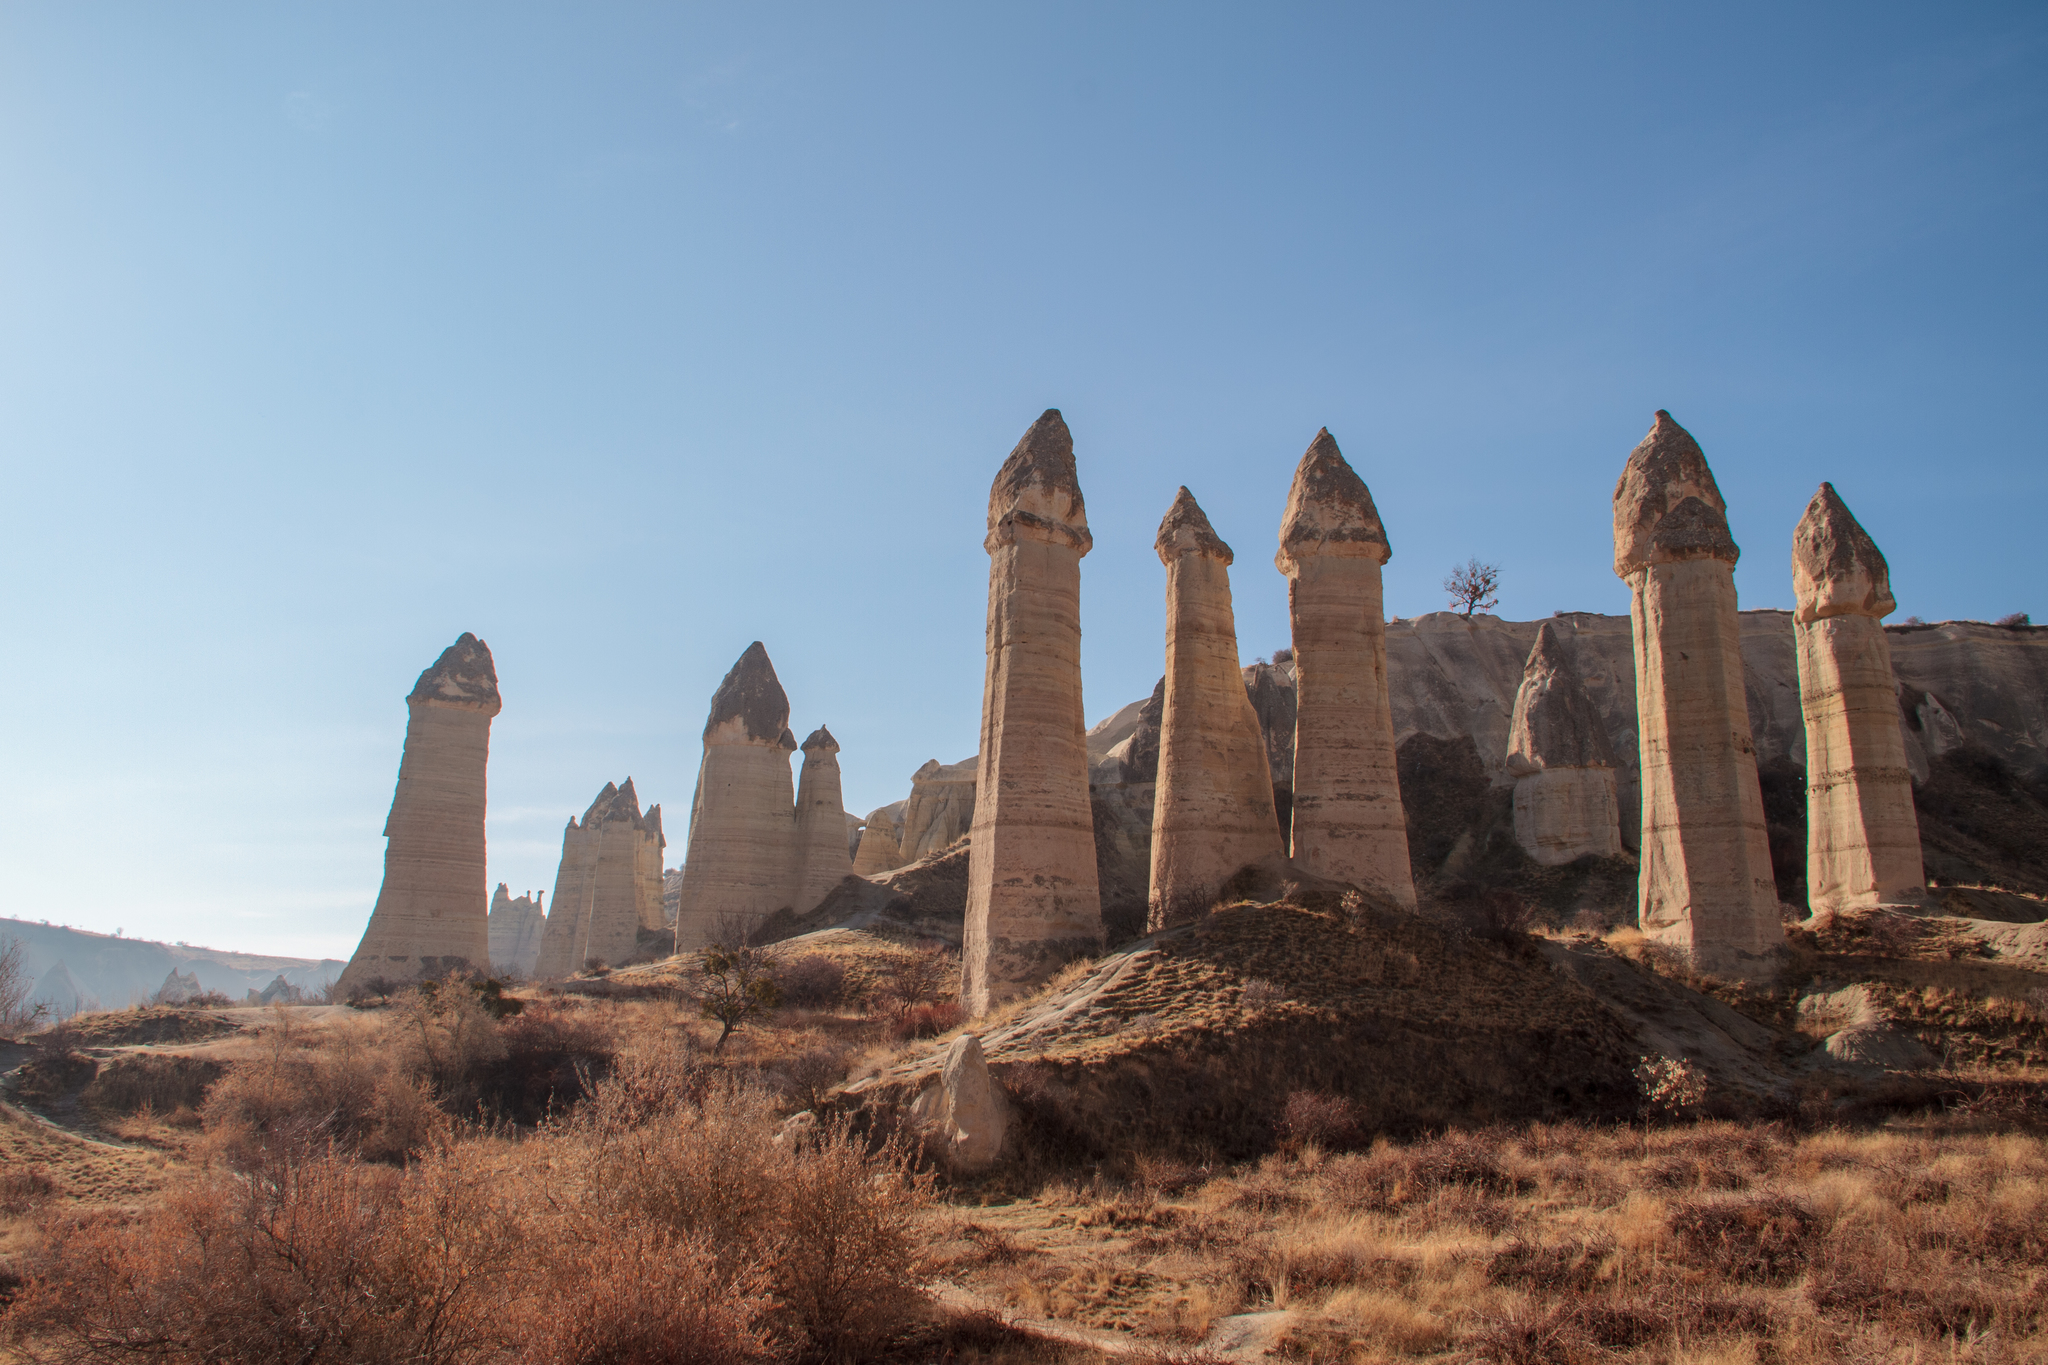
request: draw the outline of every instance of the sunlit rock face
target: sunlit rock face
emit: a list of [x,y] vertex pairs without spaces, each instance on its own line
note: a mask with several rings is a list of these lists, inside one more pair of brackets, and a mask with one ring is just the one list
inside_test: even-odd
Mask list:
[[1641,812],[1639,922],[1646,935],[1686,954],[1701,971],[1738,976],[1760,973],[1783,940],[1747,707],[1733,568],[1739,554],[1725,519],[1725,506],[1700,447],[1666,412],[1659,411],[1652,430],[1630,455],[1613,496],[1615,570],[1631,586],[1640,756]]
[[1880,619],[1895,608],[1885,558],[1831,486],[1823,482],[1794,532],[1792,560],[1800,696],[1806,736],[1808,792],[1808,897],[1814,914],[1882,905],[1919,908],[1926,900],[1921,846],[1889,642]]
[[545,930],[545,919],[539,895],[529,892],[517,898],[511,896],[507,885],[501,881],[493,894],[488,920],[488,939],[491,970],[495,974],[523,977],[532,975],[540,952]]
[[489,647],[466,632],[425,671],[408,697],[409,719],[394,800],[384,831],[388,839],[383,883],[360,945],[336,984],[343,992],[373,980],[406,981],[462,969],[485,969],[490,961],[485,828],[487,767],[491,721],[503,707]]
[[1388,539],[1369,491],[1326,430],[1320,431],[1296,469],[1281,527],[1276,565],[1288,578],[1296,695],[1291,854],[1297,866],[1315,875],[1373,890],[1409,907],[1416,903],[1397,770],[1389,696],[1381,573],[1390,555]]
[[616,967],[643,955],[649,942],[645,935],[659,932],[666,924],[660,877],[662,837],[658,805],[641,812],[632,778],[628,777],[622,786],[607,783],[579,821],[572,817],[565,830],[554,896],[534,974],[542,980],[561,979],[595,961]]
[[1154,549],[1167,569],[1165,679],[1151,844],[1148,931],[1191,920],[1211,909],[1231,877],[1250,865],[1276,863],[1283,855],[1264,736],[1240,669],[1228,571],[1234,555],[1217,535],[1188,489],[1183,486],[1158,531]]
[[1058,410],[1047,410],[1006,459],[991,489],[985,545],[991,559],[984,696],[963,952],[962,1001],[973,1016],[1045,979],[1074,957],[1095,951],[1101,937],[1101,912],[1092,821],[1080,668],[1079,561],[1092,546],[1070,433]]
[[852,873],[853,861],[849,854],[840,770],[837,758],[840,747],[827,728],[819,727],[802,744],[803,761],[799,777],[796,818],[796,859],[792,908],[800,915],[816,907],[832,889]]
[[757,641],[735,663],[714,695],[704,734],[704,753],[693,804],[677,919],[676,949],[686,951],[747,928],[793,902],[796,835],[795,803],[789,757],[798,747],[788,727],[789,703],[763,645]]
[[903,811],[899,856],[903,865],[946,849],[971,829],[975,807],[978,759],[972,758],[946,766],[930,759],[913,775],[911,792]]
[[1614,856],[1622,852],[1614,756],[1602,719],[1585,688],[1555,626],[1549,622],[1541,624],[1516,695],[1505,767],[1514,779],[1514,826],[1517,842],[1536,862],[1559,866],[1587,855]]

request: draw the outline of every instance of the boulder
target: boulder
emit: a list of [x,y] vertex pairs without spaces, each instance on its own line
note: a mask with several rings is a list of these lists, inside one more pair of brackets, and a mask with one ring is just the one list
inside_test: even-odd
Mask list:
[[908,1116],[931,1152],[956,1173],[971,1174],[992,1167],[1001,1155],[1011,1116],[1008,1099],[989,1071],[978,1036],[966,1033],[955,1040],[946,1051],[940,1073],[911,1104]]

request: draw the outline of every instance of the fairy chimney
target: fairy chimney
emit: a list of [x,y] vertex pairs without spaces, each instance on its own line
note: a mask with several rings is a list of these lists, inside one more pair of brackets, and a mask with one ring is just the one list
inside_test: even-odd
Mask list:
[[757,640],[745,651],[717,688],[703,735],[704,753],[692,809],[676,930],[677,951],[695,950],[727,932],[744,930],[792,903],[796,837],[795,805],[789,759],[797,744],[788,728],[789,703],[763,645]]
[[796,811],[796,864],[792,907],[799,915],[816,907],[832,889],[853,872],[848,850],[840,771],[836,755],[841,748],[827,728],[821,726],[803,742]]
[[1553,624],[1541,624],[1515,699],[1505,767],[1516,782],[1512,793],[1516,842],[1538,863],[1558,866],[1588,855],[1618,856],[1621,852],[1616,766],[1606,728]]
[[1147,932],[1196,918],[1213,907],[1228,881],[1248,865],[1277,863],[1284,857],[1264,739],[1240,670],[1228,571],[1234,555],[1216,533],[1188,489],[1183,485],[1159,529],[1154,547],[1166,570],[1166,677],[1151,839]]
[[492,656],[484,642],[466,632],[420,677],[408,697],[409,719],[394,799],[384,830],[387,840],[384,880],[362,940],[336,985],[343,992],[372,980],[404,981],[486,966],[490,962],[485,838],[486,776],[491,721],[502,707]]
[[532,974],[541,948],[545,927],[545,920],[538,896],[530,891],[517,898],[511,897],[508,886],[501,881],[494,893],[488,916],[488,947],[491,969],[494,974],[524,977]]
[[1092,546],[1069,431],[1058,410],[1048,409],[1030,428],[1002,466],[991,489],[985,546],[991,558],[984,697],[964,939],[962,1001],[973,1017],[1050,976],[1065,962],[1100,947],[1101,914],[1090,802],[1080,666],[1079,560]]
[[[659,874],[661,840],[658,806],[641,812],[632,777],[621,786],[607,783],[578,822],[573,816],[566,827],[553,904],[534,971],[539,979],[562,979],[594,961],[615,967],[663,949],[659,942],[665,923]],[[649,861],[657,871],[653,880],[648,875]]]
[[866,876],[892,870],[903,865],[895,825],[895,807],[881,807],[870,813],[864,821],[852,869],[856,875]]
[[1297,466],[1281,526],[1276,565],[1289,579],[1289,602],[1297,696],[1291,826],[1293,860],[1303,871],[1384,894],[1404,907],[1416,904],[1399,783],[1387,680],[1382,570],[1391,548],[1369,491],[1326,429],[1320,431]]
[[1880,618],[1895,609],[1885,558],[1828,482],[1821,484],[1794,533],[1792,559],[1797,657],[1806,741],[1808,789],[1808,897],[1814,914],[1882,905],[1919,908],[1925,904],[1924,868],[1889,646]]
[[1615,572],[1631,586],[1640,746],[1641,815],[1639,925],[1647,936],[1687,955],[1699,970],[1730,976],[1756,976],[1783,940],[1745,695],[1733,571],[1739,552],[1725,519],[1725,506],[1699,444],[1661,409],[1651,431],[1630,455],[1613,495]]

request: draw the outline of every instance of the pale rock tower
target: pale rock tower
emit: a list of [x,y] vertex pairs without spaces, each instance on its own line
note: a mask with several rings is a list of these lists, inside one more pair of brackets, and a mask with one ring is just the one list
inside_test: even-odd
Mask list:
[[1070,433],[1058,410],[1049,409],[1030,428],[1002,466],[991,490],[985,546],[991,557],[984,695],[963,949],[962,1003],[972,1017],[1042,981],[1072,958],[1100,949],[1101,912],[1090,801],[1080,666],[1079,561],[1092,546]]
[[1289,579],[1289,603],[1297,689],[1291,853],[1296,866],[1315,875],[1383,894],[1405,908],[1416,904],[1397,769],[1387,677],[1382,572],[1391,548],[1369,491],[1326,429],[1319,432],[1296,469],[1281,527],[1276,565]]
[[1830,484],[1822,482],[1794,533],[1792,563],[1796,603],[1794,617],[1808,772],[1808,897],[1813,914],[1886,905],[1921,910],[1926,902],[1922,854],[1888,640],[1880,619],[1895,608],[1885,558]]
[[871,812],[865,819],[852,869],[856,875],[867,876],[889,871],[903,865],[891,807],[883,807]]
[[488,916],[488,938],[491,970],[495,973],[523,977],[532,974],[540,951],[545,929],[545,920],[538,895],[532,891],[513,899],[507,885],[501,881],[494,892]]
[[1276,864],[1284,857],[1263,733],[1240,671],[1228,571],[1234,557],[1186,487],[1181,487],[1156,536],[1155,549],[1166,569],[1166,672],[1151,839],[1147,932],[1195,919],[1214,905],[1227,882],[1247,865]]
[[631,777],[621,787],[608,782],[579,821],[572,817],[565,830],[553,905],[534,971],[544,981],[566,977],[595,960],[617,967],[658,948],[665,925],[658,871],[662,845],[658,805],[642,813]]
[[1561,865],[1586,855],[1617,856],[1622,852],[1615,759],[1605,727],[1551,621],[1540,625],[1515,701],[1505,766],[1515,781],[1513,796],[1514,828],[1518,844],[1540,865]]
[[841,746],[823,725],[803,742],[796,811],[796,865],[792,908],[800,915],[814,908],[853,871],[848,846],[840,770],[836,756]]
[[743,930],[792,903],[796,837],[795,806],[789,756],[798,747],[788,728],[789,703],[763,645],[757,640],[744,652],[716,690],[703,736],[705,749],[693,805],[680,894],[675,946],[679,952],[700,948],[729,929]]
[[490,962],[486,865],[486,776],[491,720],[502,708],[492,656],[484,642],[465,632],[420,678],[407,699],[409,719],[393,804],[384,829],[387,842],[384,880],[361,943],[336,984],[343,992],[372,980],[407,981],[463,969],[486,970]]
[[1733,569],[1739,554],[1726,520],[1724,502],[1698,443],[1661,409],[1651,431],[1629,456],[1613,498],[1615,572],[1631,586],[1639,730],[1642,815],[1639,920],[1645,935],[1685,954],[1699,970],[1737,977],[1763,974],[1783,935],[1765,828],[1753,739],[1746,707]]

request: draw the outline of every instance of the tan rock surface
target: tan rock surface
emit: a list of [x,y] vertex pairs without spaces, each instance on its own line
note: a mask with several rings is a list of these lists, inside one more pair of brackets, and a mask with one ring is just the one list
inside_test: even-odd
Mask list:
[[947,766],[930,759],[913,775],[912,789],[903,812],[899,849],[900,865],[920,859],[947,848],[972,828],[979,763],[976,756]]
[[1012,451],[992,485],[985,546],[991,557],[984,698],[963,957],[962,1003],[973,1016],[1050,976],[1065,962],[1100,946],[1101,914],[1090,804],[1080,666],[1079,559],[1092,547],[1069,431],[1057,410],[1047,410]]
[[502,708],[493,661],[485,642],[466,632],[421,676],[408,699],[409,721],[393,803],[384,831],[387,841],[384,881],[359,947],[336,984],[342,992],[372,979],[402,981],[462,968],[482,969],[489,963],[488,890],[486,878],[486,775],[491,720]]
[[1370,494],[1325,428],[1309,447],[1296,471],[1282,523],[1276,565],[1287,575],[1297,698],[1291,852],[1296,865],[1317,876],[1385,894],[1405,907],[1416,903],[1397,773],[1388,686],[1381,571],[1391,552]]
[[642,934],[657,934],[665,925],[660,879],[661,837],[658,806],[641,812],[631,777],[621,786],[607,783],[579,821],[573,818],[566,827],[553,904],[533,974],[540,980],[565,978],[594,960],[615,967],[637,959],[652,947]]
[[904,864],[896,832],[895,819],[896,807],[883,807],[871,812],[864,823],[853,865],[855,875],[868,876],[889,871]]
[[1226,883],[1248,865],[1279,863],[1283,855],[1264,738],[1241,672],[1228,574],[1234,555],[1213,529],[1187,487],[1182,487],[1159,529],[1154,548],[1166,569],[1166,679],[1151,841],[1147,932],[1194,919],[1213,907]]
[[1642,803],[1639,921],[1644,934],[1686,954],[1699,969],[1721,975],[1757,975],[1783,940],[1746,703],[1733,567],[1739,553],[1728,531],[1723,502],[1698,444],[1662,410],[1649,434],[1631,454],[1614,494],[1615,571],[1632,587]]
[[494,893],[488,916],[488,934],[490,966],[493,973],[521,977],[531,976],[539,954],[545,929],[545,920],[539,895],[530,891],[517,898],[511,898],[507,884],[500,882]]
[[840,769],[836,757],[840,747],[827,728],[821,726],[802,742],[803,761],[798,784],[796,819],[796,866],[792,910],[799,915],[807,913],[854,870],[848,851]]
[[794,794],[788,756],[797,746],[788,729],[789,704],[762,643],[756,641],[741,656],[715,693],[704,734],[705,751],[693,804],[676,931],[677,951],[700,948],[726,928],[747,925],[792,905],[796,830]]
[[999,1159],[1011,1116],[1007,1097],[991,1076],[978,1036],[967,1033],[955,1039],[947,1049],[940,1072],[910,1105],[910,1120],[948,1168],[963,1175],[987,1169]]
[[1614,758],[1603,720],[1585,689],[1553,623],[1543,622],[1527,661],[1511,721],[1506,767],[1514,779],[1514,825],[1517,842],[1537,863],[1559,866],[1586,855],[1615,856],[1622,852]]
[[1880,618],[1895,608],[1883,555],[1830,485],[1823,482],[1794,532],[1792,561],[1796,606],[1794,615],[1808,764],[1808,898],[1813,914],[1879,906],[1919,907],[1927,902],[1920,841],[1889,644]]

